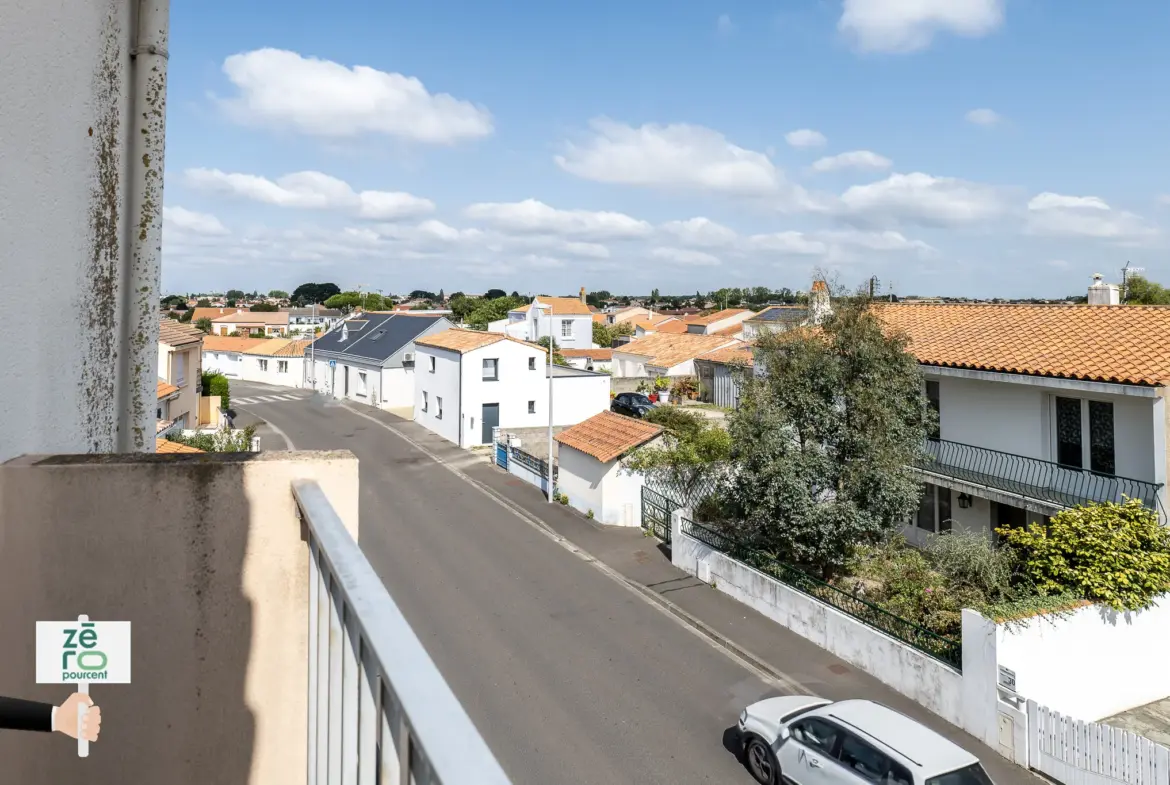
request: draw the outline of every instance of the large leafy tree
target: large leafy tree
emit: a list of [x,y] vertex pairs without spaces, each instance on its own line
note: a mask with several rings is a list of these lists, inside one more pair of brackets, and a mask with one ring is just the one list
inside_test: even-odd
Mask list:
[[1129,275],[1127,281],[1125,299],[1126,304],[1137,305],[1163,305],[1170,304],[1170,289],[1151,281],[1139,275]]
[[[568,366],[567,362],[559,350],[559,345],[554,340],[552,343],[552,358],[555,365]],[[538,339],[537,344],[548,350],[550,342],[550,338],[546,336]]]
[[277,305],[269,303],[256,303],[249,308],[250,311],[255,312],[277,312],[279,309]]
[[292,292],[291,299],[300,305],[315,304],[323,304],[331,297],[341,293],[340,287],[333,283],[306,283],[299,286]]
[[499,297],[491,300],[485,299],[478,300],[466,319],[468,325],[474,329],[485,330],[490,322],[506,318],[509,311],[526,304],[527,300],[520,297]]
[[934,416],[924,401],[922,376],[903,336],[887,332],[865,296],[838,299],[835,312],[817,329],[767,335],[755,347],[755,372],[744,377],[739,409],[729,418],[736,464],[726,497],[740,537],[786,561],[804,565],[832,577],[860,545],[875,543],[894,530],[916,509],[922,488],[910,468],[923,455],[923,445]]
[[367,311],[389,310],[392,306],[388,301],[376,292],[359,292],[354,291],[336,294],[328,298],[323,305],[328,308],[351,310],[360,307]]
[[624,459],[623,464],[629,470],[658,475],[662,485],[669,487],[675,499],[684,504],[697,504],[700,500],[695,497],[724,471],[732,450],[731,437],[726,429],[701,415],[673,406],[660,406],[647,413],[644,419],[663,428],[663,436],[661,440],[636,449]]

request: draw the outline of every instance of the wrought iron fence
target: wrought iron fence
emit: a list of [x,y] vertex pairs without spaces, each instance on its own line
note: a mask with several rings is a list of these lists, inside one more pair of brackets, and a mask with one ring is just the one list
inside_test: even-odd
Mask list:
[[672,532],[671,518],[672,512],[681,506],[671,499],[644,485],[641,490],[642,512],[642,528],[649,533],[666,543],[670,543]]
[[[518,464],[527,468],[541,477],[548,477],[548,462],[538,458],[516,447],[513,446],[509,448],[510,452],[510,459]],[[554,475],[554,483],[558,473],[558,468],[554,465],[553,469]]]
[[958,670],[962,669],[962,642],[942,636],[807,573],[748,546],[728,535],[683,517],[681,524],[681,531],[730,557],[764,573],[786,585],[829,605],[846,614]]
[[1140,500],[1148,507],[1158,510],[1160,484],[1073,468],[1047,461],[945,440],[927,440],[925,444],[926,457],[917,466],[921,470],[1066,507],[1072,507],[1091,502],[1120,502],[1126,497]]
[[706,499],[718,491],[729,470],[727,466],[713,466],[696,477],[691,477],[667,470],[651,470],[645,474],[646,486],[671,501],[677,503],[673,509],[688,508],[695,509]]

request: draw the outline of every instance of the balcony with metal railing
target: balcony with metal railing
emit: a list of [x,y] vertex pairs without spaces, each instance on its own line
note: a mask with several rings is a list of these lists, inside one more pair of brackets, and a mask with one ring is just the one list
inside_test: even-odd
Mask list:
[[928,439],[925,443],[926,457],[916,467],[923,473],[1023,498],[1052,509],[1068,508],[1094,502],[1120,502],[1127,498],[1139,499],[1147,506],[1161,510],[1159,495],[1161,484],[1065,466],[1052,462],[951,441]]

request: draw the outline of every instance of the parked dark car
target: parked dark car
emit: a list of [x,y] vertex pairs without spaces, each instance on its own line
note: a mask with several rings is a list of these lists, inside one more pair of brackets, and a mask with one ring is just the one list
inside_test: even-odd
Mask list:
[[611,402],[611,411],[636,418],[642,418],[657,406],[645,394],[634,392],[618,394]]

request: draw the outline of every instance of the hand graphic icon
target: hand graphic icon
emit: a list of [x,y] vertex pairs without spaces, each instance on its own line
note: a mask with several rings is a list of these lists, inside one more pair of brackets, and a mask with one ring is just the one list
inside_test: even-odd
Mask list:
[[[100,733],[101,717],[100,708],[95,705],[89,696],[81,693],[74,693],[62,705],[57,708],[53,718],[53,729],[75,739],[80,737],[84,740],[90,742],[96,742]],[[82,706],[86,706],[79,730],[78,715]]]

